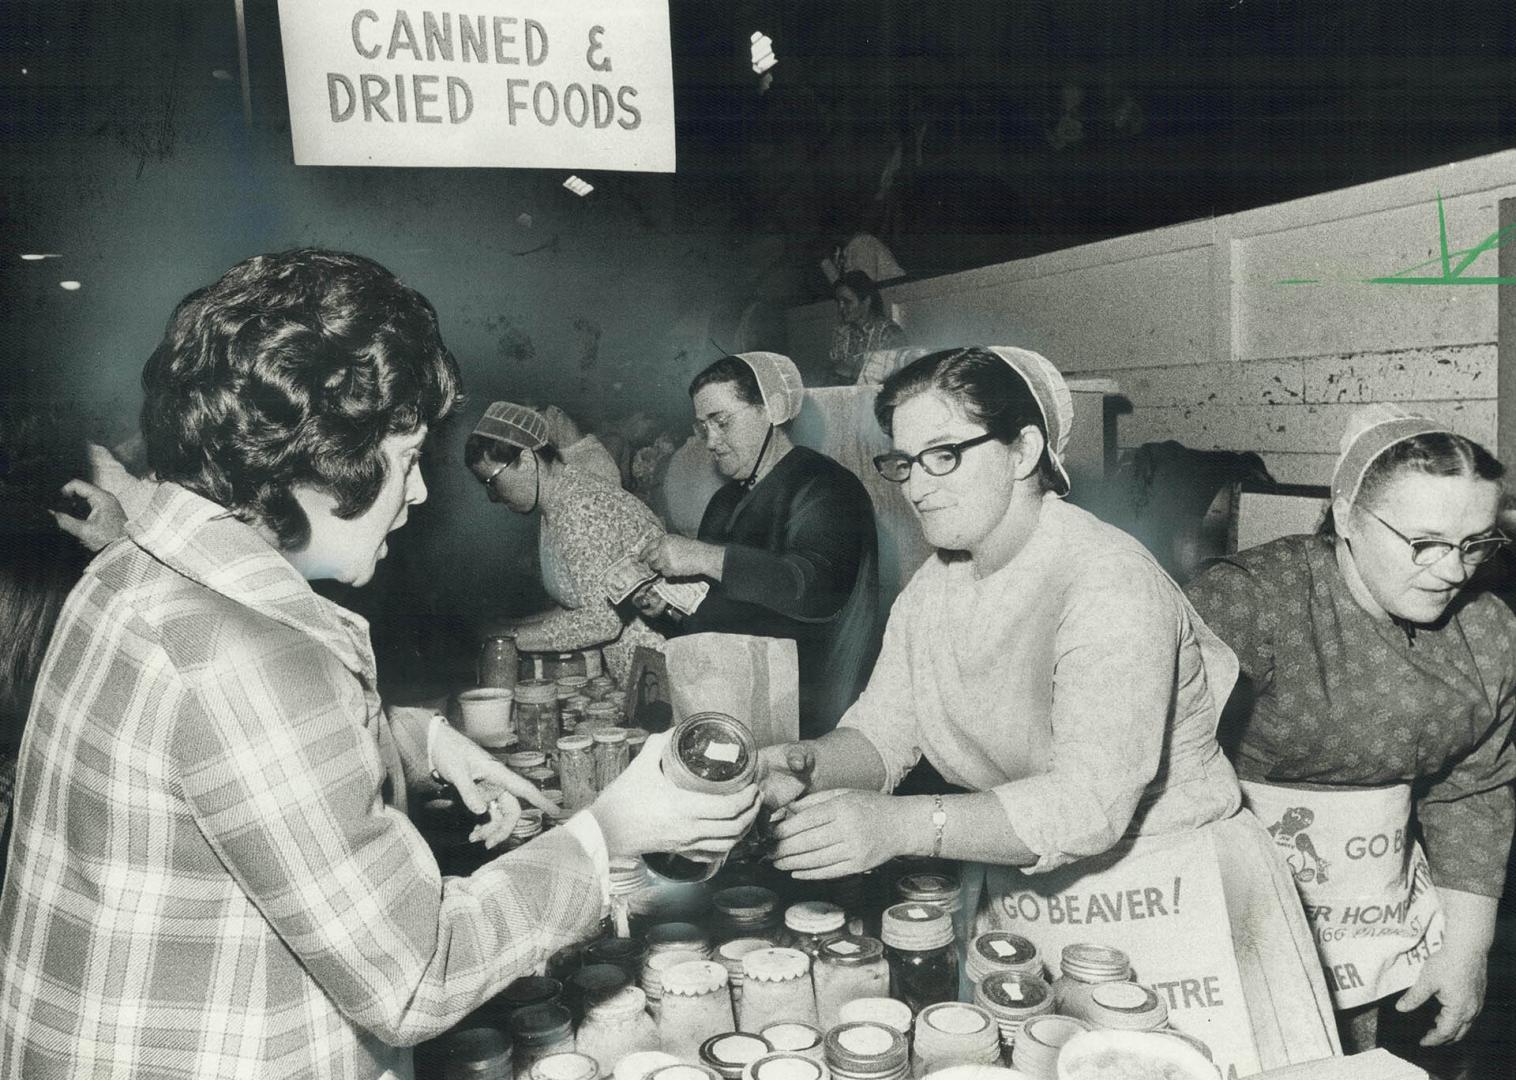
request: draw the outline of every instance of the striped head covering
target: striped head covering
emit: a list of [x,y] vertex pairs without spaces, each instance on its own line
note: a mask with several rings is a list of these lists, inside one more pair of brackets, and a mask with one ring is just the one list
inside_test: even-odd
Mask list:
[[549,443],[549,429],[547,420],[538,412],[523,405],[502,401],[497,401],[490,404],[474,429],[473,434],[498,441],[528,451],[536,451]]
[[1399,442],[1424,434],[1437,433],[1452,433],[1448,427],[1427,417],[1410,413],[1388,403],[1374,403],[1353,411],[1340,441],[1339,455],[1331,479],[1331,495],[1334,504],[1351,506],[1358,496],[1365,474],[1375,460]]
[[1038,353],[1016,347],[986,346],[988,350],[1000,357],[1023,379],[1037,403],[1043,418],[1047,436],[1047,454],[1055,475],[1055,493],[1061,497],[1069,494],[1071,483],[1062,459],[1067,447],[1073,423],[1072,395],[1062,375],[1052,363]]

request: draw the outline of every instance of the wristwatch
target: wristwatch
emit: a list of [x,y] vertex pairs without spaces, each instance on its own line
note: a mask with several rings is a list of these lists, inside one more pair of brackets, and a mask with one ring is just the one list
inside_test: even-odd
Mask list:
[[935,830],[933,853],[933,858],[940,858],[941,854],[947,815],[941,795],[933,795],[934,808],[930,818]]

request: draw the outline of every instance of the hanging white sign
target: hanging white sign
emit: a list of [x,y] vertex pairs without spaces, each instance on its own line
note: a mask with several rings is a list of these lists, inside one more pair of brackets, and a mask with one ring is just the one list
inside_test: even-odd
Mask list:
[[675,169],[674,108],[667,0],[449,0],[443,5],[366,6],[329,0],[278,0],[295,161],[299,165],[527,167],[668,172]]

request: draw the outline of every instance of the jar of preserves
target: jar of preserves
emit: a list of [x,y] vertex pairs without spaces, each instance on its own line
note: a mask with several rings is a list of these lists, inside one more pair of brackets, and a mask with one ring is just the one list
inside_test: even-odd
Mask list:
[[889,997],[855,999],[844,1004],[838,1011],[839,1023],[864,1022],[878,1023],[890,1027],[908,1037],[912,1029],[913,1014],[909,1006],[903,1002]]
[[571,1052],[575,1049],[571,1012],[562,1004],[540,1004],[521,1009],[513,1014],[510,1021],[513,1046],[513,1071],[515,1076],[528,1076],[533,1064],[540,1059],[554,1053]]
[[595,765],[592,749],[592,741],[587,735],[576,734],[560,737],[556,745],[559,757],[559,773],[565,808],[572,813],[585,808],[593,802],[598,790],[595,779]]
[[577,1036],[578,1051],[595,1058],[602,1076],[609,1076],[622,1059],[631,1053],[660,1049],[660,1042],[656,1024],[646,1010],[645,993],[636,986],[628,985],[615,994],[598,1001],[589,1007]]
[[923,871],[904,874],[896,881],[896,892],[899,902],[909,902],[933,904],[946,910],[953,925],[956,940],[963,941],[969,936],[966,918],[962,910],[961,886],[956,874]]
[[532,1065],[529,1080],[600,1080],[601,1070],[595,1059],[581,1052],[562,1052],[541,1057]]
[[489,1026],[474,1026],[446,1032],[419,1048],[417,1054],[418,1063],[427,1060],[438,1062],[441,1067],[433,1072],[446,1080],[511,1080],[511,1042],[504,1032]]
[[774,1050],[800,1054],[818,1061],[824,1061],[823,1034],[817,1025],[795,1021],[773,1023],[763,1028],[759,1033]]
[[692,961],[670,967],[663,974],[662,1006],[658,1020],[658,1030],[663,1049],[684,1061],[697,1061],[700,1047],[709,1038],[732,1031],[736,1026],[724,967],[712,961]]
[[1086,1020],[1092,1000],[1091,993],[1097,985],[1114,982],[1131,982],[1132,974],[1129,957],[1123,951],[1103,945],[1076,943],[1065,946],[1060,956],[1060,974],[1053,984],[1056,1012]]
[[1024,1024],[1016,1040],[1011,1059],[1012,1066],[1035,1080],[1057,1080],[1057,1059],[1064,1044],[1078,1034],[1090,1029],[1083,1021],[1053,1013],[1031,1017]]
[[[660,763],[665,776],[683,790],[729,795],[752,783],[756,768],[757,747],[752,735],[744,725],[726,714],[703,712],[693,714],[678,724],[665,744]],[[676,881],[704,881],[714,876],[725,862],[724,856],[714,858],[693,854],[653,853],[644,857],[655,873]]]
[[784,921],[785,933],[781,935],[781,943],[804,952],[814,958],[818,956],[824,944],[840,937],[844,934],[845,913],[841,907],[825,901],[804,901],[790,906],[785,910]]
[[758,1032],[772,1024],[789,1021],[813,1024],[817,1022],[816,1002],[810,976],[810,958],[803,952],[783,947],[771,947],[750,952],[743,957],[743,994],[737,1013],[739,1031]]
[[553,682],[566,675],[588,675],[586,654],[581,652],[527,651],[518,650],[518,669],[519,681],[533,680]]
[[603,700],[606,694],[616,690],[616,683],[609,675],[601,675],[587,681],[586,694],[591,700]]
[[927,1006],[916,1017],[912,1050],[912,1073],[918,1077],[957,1065],[999,1065],[1001,1058],[1001,1043],[998,1025],[986,1011],[978,1006],[954,1002],[944,1002]]
[[523,770],[521,776],[543,791],[558,789],[561,790],[558,773],[552,766],[545,764]]
[[711,897],[713,933],[717,939],[746,937],[769,936],[779,925],[779,897],[773,890],[759,886],[741,885],[718,890]]
[[542,833],[544,813],[539,809],[522,809],[505,844],[505,851],[515,850]]
[[593,749],[595,760],[597,789],[603,791],[621,775],[629,761],[628,749],[626,741],[626,729],[618,727],[596,728],[592,733]]
[[1095,1029],[1151,1031],[1162,1027],[1168,1022],[1168,1007],[1152,988],[1131,982],[1109,982],[1095,985],[1090,992],[1090,1000],[1083,1017]]
[[537,1005],[550,1004],[561,1004],[563,1000],[563,985],[559,980],[542,976],[522,976],[509,984],[497,995],[495,1000],[506,1022],[518,1011]]
[[890,975],[882,943],[876,939],[845,934],[827,941],[819,951],[813,964],[813,975],[820,1025],[827,1030],[839,1023],[842,1008],[849,1002],[862,998],[887,998],[890,991]]
[[639,728],[627,728],[627,740],[629,760],[635,760],[647,742],[649,733]]
[[613,689],[605,692],[601,700],[615,709],[618,715],[625,721],[631,718],[628,706],[628,695],[624,690]]
[[518,677],[518,656],[514,640],[511,636],[498,635],[487,638],[482,642],[478,657],[476,676],[479,687],[515,688]]
[[740,1080],[744,1068],[751,1062],[772,1052],[773,1048],[758,1034],[731,1032],[711,1037],[702,1044],[699,1055],[700,1062],[713,1070],[725,1080]]
[[663,1066],[648,1074],[646,1080],[721,1080],[720,1075],[707,1066],[680,1061],[678,1064]]
[[1054,1005],[1052,987],[1040,976],[1007,970],[989,972],[974,987],[974,1001],[994,1018],[999,1026],[1001,1042],[1005,1052],[1011,1052],[1024,1022],[1034,1016],[1052,1012]]
[[705,955],[698,952],[676,950],[653,953],[649,952],[644,959],[640,982],[647,1000],[649,1012],[656,1021],[660,1017],[663,993],[663,977],[667,970],[680,964],[708,959]]
[[625,1057],[617,1065],[614,1072],[614,1080],[646,1080],[655,1071],[666,1066],[679,1064],[678,1059],[660,1050],[652,1051],[636,1052]]
[[615,996],[632,985],[633,980],[621,967],[611,964],[589,962],[587,947],[582,956],[584,964],[566,980],[570,1006],[577,1022],[582,1022],[594,1006]]
[[759,937],[732,938],[716,948],[714,959],[728,969],[730,986],[734,1005],[740,1005],[743,987],[743,960],[747,954],[757,950],[772,947],[775,943],[767,938]]
[[584,719],[580,725],[580,730],[591,735],[596,730],[620,726],[623,718],[615,708],[605,702],[592,700],[584,709]]
[[519,774],[524,774],[525,770],[543,767],[546,762],[546,754],[536,750],[516,750],[507,755],[505,763],[511,769]]
[[883,942],[891,976],[891,996],[905,1002],[916,1013],[934,1003],[956,1001],[958,994],[958,971],[953,925],[946,911],[931,904],[903,903],[886,909],[882,921]]
[[562,702],[577,695],[587,696],[586,689],[590,681],[588,677],[583,675],[564,675],[555,680],[556,694],[561,706]]
[[590,698],[580,695],[576,695],[559,702],[561,726],[564,734],[574,733],[578,727],[584,723],[585,717],[585,711],[591,702]]
[[515,690],[515,720],[519,745],[524,749],[545,753],[555,749],[557,740],[561,735],[561,723],[555,684],[545,680],[535,679],[519,682]]
[[909,1046],[906,1035],[893,1026],[867,1021],[854,1021],[838,1024],[829,1030],[824,1043],[826,1062],[836,1080],[903,1080],[909,1073]]
[[830,1080],[830,1072],[823,1062],[803,1055],[786,1052],[774,1052],[748,1064],[743,1073],[743,1080]]
[[1035,944],[1025,937],[1005,931],[990,931],[979,935],[973,939],[966,953],[966,973],[971,984],[977,985],[984,976],[994,971],[1008,971],[1041,977],[1044,973],[1040,954]]

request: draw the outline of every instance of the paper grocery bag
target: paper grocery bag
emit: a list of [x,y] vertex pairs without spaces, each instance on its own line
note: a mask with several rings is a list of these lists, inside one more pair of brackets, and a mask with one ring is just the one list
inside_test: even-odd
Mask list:
[[671,639],[664,646],[675,722],[699,711],[715,711],[730,715],[748,726],[760,747],[799,739],[798,688],[798,658],[794,641],[786,639],[719,633],[700,633]]

